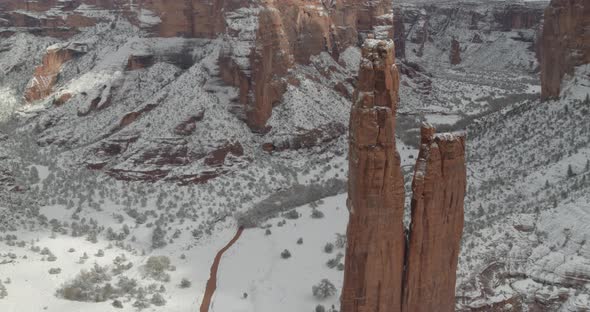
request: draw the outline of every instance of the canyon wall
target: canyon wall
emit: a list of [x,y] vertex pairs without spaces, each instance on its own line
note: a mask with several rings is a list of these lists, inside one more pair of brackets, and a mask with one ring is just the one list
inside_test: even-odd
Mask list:
[[387,311],[421,312],[432,311],[450,312],[455,310],[455,287],[458,256],[463,227],[463,204],[466,187],[465,140],[464,135],[448,134],[436,135],[433,127],[422,127],[422,142],[413,182],[412,219],[408,239],[403,225],[404,211],[404,183],[400,165],[400,158],[395,145],[395,120],[398,101],[399,76],[395,61],[394,42],[368,39],[363,46],[357,86],[350,115],[348,200],[349,220],[347,231],[348,245],[346,251],[344,281],[341,299],[341,311],[346,312]]
[[[357,45],[370,34],[383,39],[393,37],[393,19],[391,2],[387,0],[368,1],[360,0],[327,0],[311,2],[303,0],[267,1],[183,0],[166,1],[160,0],[144,0],[133,2],[118,0],[79,0],[63,1],[51,0],[31,2],[5,0],[0,2],[0,35],[7,36],[23,31],[42,36],[51,36],[66,40],[79,33],[81,28],[92,26],[103,21],[94,14],[84,15],[93,10],[100,10],[125,19],[151,36],[213,39],[220,38],[225,46],[218,58],[220,74],[223,81],[238,88],[240,93],[233,110],[256,132],[268,131],[266,124],[272,113],[272,108],[280,103],[289,83],[288,72],[298,64],[310,64],[310,57],[326,51],[337,60],[341,52],[352,45]],[[35,96],[26,96],[28,101],[41,99],[48,95],[42,92]],[[85,9],[79,9],[83,3]]]
[[553,0],[546,9],[543,28],[540,45],[542,97],[544,99],[559,97],[561,89],[561,82],[566,74],[572,74],[575,67],[581,65],[590,63],[590,3],[586,0]]
[[[390,2],[386,0],[372,1],[347,0],[325,1],[313,5],[301,0],[290,0],[286,1],[267,1],[258,9],[256,30],[249,36],[245,30],[228,28],[227,35],[235,37],[252,37],[252,49],[248,52],[231,47],[219,56],[223,81],[240,88],[239,103],[245,120],[252,130],[262,132],[267,131],[266,124],[272,113],[272,107],[280,102],[288,84],[287,72],[297,64],[309,64],[311,56],[324,52],[330,53],[335,59],[349,46],[356,45],[369,34],[389,38],[393,37],[391,9]],[[240,59],[248,61],[240,63]]]

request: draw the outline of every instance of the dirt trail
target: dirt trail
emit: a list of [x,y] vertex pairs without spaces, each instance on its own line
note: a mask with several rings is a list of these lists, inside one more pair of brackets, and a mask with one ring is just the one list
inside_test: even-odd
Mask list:
[[240,227],[235,235],[229,243],[218,252],[211,267],[210,277],[206,285],[206,289],[200,308],[200,312],[208,312],[211,304],[212,297],[216,289],[217,283],[217,274],[220,261],[223,255],[239,238],[243,232],[244,228]]

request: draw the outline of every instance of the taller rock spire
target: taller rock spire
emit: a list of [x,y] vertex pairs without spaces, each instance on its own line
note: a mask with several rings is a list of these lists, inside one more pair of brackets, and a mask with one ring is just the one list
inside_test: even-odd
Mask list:
[[350,215],[347,233],[348,245],[346,254],[344,284],[341,307],[343,312],[400,311],[401,305],[405,237],[403,223],[404,199],[404,189],[403,178],[400,167],[400,157],[396,149],[395,134],[395,116],[398,100],[399,76],[395,63],[394,42],[369,39],[363,45],[358,84],[350,117],[350,125],[348,207]]

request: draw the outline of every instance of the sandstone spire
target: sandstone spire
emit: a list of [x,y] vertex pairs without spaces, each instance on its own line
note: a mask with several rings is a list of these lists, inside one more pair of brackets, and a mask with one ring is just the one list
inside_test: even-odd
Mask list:
[[407,242],[403,224],[404,204],[404,185],[400,165],[400,158],[395,145],[395,117],[398,100],[399,75],[394,62],[394,46],[392,42],[368,39],[363,46],[357,89],[355,93],[350,119],[348,207],[350,215],[347,231],[348,245],[346,252],[344,282],[341,300],[341,312],[452,312],[455,307],[455,283],[457,263],[463,224],[463,206],[466,183],[465,150],[465,136],[460,134],[435,134],[435,129],[429,125],[422,128],[422,142],[413,180],[412,219]]
[[435,135],[435,129],[428,125],[424,125],[421,132],[421,146],[415,170],[412,188],[412,211],[404,283],[403,312],[414,312],[455,312],[455,285],[457,264],[464,219],[463,205],[466,186],[465,146],[465,136],[458,134],[445,134]]
[[400,167],[400,158],[395,146],[395,116],[398,99],[399,75],[394,62],[394,42],[368,39],[363,46],[358,83],[351,112],[350,121],[348,208],[350,215],[347,233],[348,245],[346,254],[344,283],[341,308],[343,312],[369,312],[378,311],[389,312],[400,311],[401,303],[405,237],[403,225],[404,195],[403,178]]

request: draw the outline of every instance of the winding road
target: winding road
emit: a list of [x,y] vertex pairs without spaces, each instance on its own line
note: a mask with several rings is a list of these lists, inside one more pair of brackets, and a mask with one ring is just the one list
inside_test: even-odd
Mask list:
[[210,273],[210,277],[207,283],[205,292],[200,308],[200,312],[208,312],[211,304],[212,297],[216,289],[217,285],[217,274],[220,262],[223,255],[240,237],[245,228],[241,227],[237,231],[235,235],[230,242],[218,252],[211,267]]

